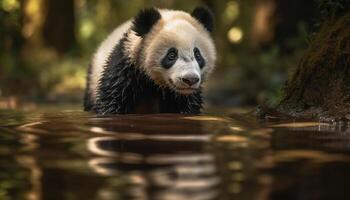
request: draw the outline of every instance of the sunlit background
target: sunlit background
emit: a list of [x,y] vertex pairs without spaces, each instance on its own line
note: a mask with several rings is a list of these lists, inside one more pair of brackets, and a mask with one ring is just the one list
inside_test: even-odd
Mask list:
[[216,18],[214,37],[218,52],[217,70],[207,84],[205,92],[206,104],[210,106],[252,106],[262,103],[274,104],[281,95],[280,91],[289,74],[297,64],[300,57],[308,44],[307,37],[314,27],[317,21],[318,11],[314,1],[292,0],[294,1],[276,0],[220,0],[216,1],[202,0],[95,0],[0,0],[0,107],[20,107],[28,104],[34,106],[41,103],[78,103],[82,102],[87,67],[93,53],[101,41],[118,25],[134,16],[141,8],[155,6],[162,8],[178,9],[191,12],[195,6],[204,4],[212,9]]

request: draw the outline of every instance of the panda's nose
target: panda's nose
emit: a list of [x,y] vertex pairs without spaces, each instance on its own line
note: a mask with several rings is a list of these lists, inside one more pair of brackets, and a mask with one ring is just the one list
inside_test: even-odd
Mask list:
[[186,83],[188,86],[191,86],[199,82],[200,79],[196,76],[190,75],[192,76],[185,76],[181,78],[182,82]]

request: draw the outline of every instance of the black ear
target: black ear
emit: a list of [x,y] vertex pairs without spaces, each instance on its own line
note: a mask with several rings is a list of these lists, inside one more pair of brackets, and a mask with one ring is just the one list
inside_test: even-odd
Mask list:
[[209,8],[202,6],[198,6],[192,11],[191,16],[198,20],[209,32],[211,32],[213,31],[214,21],[214,17],[212,12]]
[[156,22],[160,19],[161,19],[161,15],[157,9],[155,8],[147,8],[149,9],[144,9],[139,12],[134,18],[133,23],[133,28],[132,28],[136,33],[138,36],[142,37],[148,33]]

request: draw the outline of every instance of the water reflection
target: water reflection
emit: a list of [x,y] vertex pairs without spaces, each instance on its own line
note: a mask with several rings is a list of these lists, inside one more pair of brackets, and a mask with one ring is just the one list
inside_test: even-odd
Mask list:
[[[104,128],[94,127],[92,130],[99,134],[109,135],[90,138],[87,142],[87,148],[95,155],[89,162],[89,166],[97,173],[106,176],[111,176],[121,174],[127,177],[129,188],[125,191],[129,191],[129,196],[138,199],[208,199],[217,199],[220,194],[220,190],[221,180],[217,170],[215,156],[211,150],[209,141],[214,134],[203,127],[203,120],[208,124],[214,120],[214,123],[227,122],[218,118],[200,118],[177,116],[152,116],[151,119],[140,118],[136,117],[131,120],[126,122],[122,119],[104,126]],[[117,192],[113,189],[107,193],[111,194]]]
[[57,113],[22,115],[17,113],[12,115],[16,117],[11,120],[7,119],[0,126],[0,199],[151,199],[186,199],[225,200],[236,199],[240,200],[321,199],[348,199],[348,189],[350,173],[350,140],[348,128],[343,124],[341,129],[334,129],[334,124],[323,124],[316,122],[287,122],[275,123],[265,122],[261,124],[242,116],[232,117],[165,115],[131,115],[112,117],[100,117],[78,112]]
[[[98,173],[104,175],[124,174],[131,178],[130,183],[134,186],[129,189],[133,191],[139,191],[136,196],[143,199],[213,199],[218,195],[217,187],[221,181],[217,173],[214,156],[210,153],[205,151],[203,145],[196,141],[175,143],[167,141],[160,142],[149,140],[121,140],[108,137],[91,138],[88,143],[89,150],[99,156],[89,161],[89,165]],[[153,191],[151,194],[146,191]],[[143,190],[145,186],[148,190]]]

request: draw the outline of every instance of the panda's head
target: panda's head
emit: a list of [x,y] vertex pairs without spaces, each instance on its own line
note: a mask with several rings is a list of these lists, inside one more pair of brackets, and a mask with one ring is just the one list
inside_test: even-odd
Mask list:
[[200,89],[201,85],[206,79],[215,66],[216,52],[214,44],[210,34],[213,28],[213,14],[206,8],[202,7],[198,7],[190,14],[181,11],[159,10],[154,8],[143,10],[134,18],[133,27],[136,37],[139,37],[139,44],[137,50],[137,61],[147,74],[158,86],[170,88],[179,93],[184,95],[188,95]]

